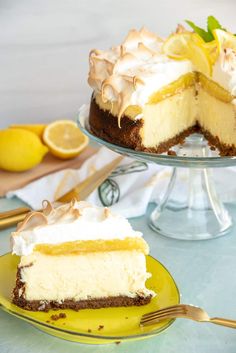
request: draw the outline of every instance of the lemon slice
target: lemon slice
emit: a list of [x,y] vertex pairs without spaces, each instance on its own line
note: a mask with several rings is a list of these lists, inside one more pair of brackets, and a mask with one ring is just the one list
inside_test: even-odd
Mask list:
[[200,46],[194,41],[190,41],[189,44],[188,58],[192,61],[193,65],[196,67],[197,71],[199,71],[207,76],[210,76],[212,72],[212,67],[210,59],[206,49],[205,50],[204,46]]
[[228,48],[232,48],[235,52],[236,50],[236,37],[231,33],[219,29],[215,29],[213,32],[214,37],[216,40],[220,52],[225,49]]
[[61,121],[56,121],[48,125],[45,129],[43,135],[43,139],[45,143],[48,147],[50,151],[53,155],[62,159],[68,159],[76,157],[87,145],[89,140],[87,136],[85,136],[77,126],[75,122],[68,120],[59,120]]
[[210,42],[206,42],[205,41],[204,46],[208,53],[210,61],[212,65],[215,63],[219,55],[219,47],[216,40],[214,40]]
[[162,47],[162,49],[164,53],[165,54],[171,58],[179,60],[183,60],[188,58],[188,43],[191,39],[192,34],[189,32],[185,33],[180,33],[174,34],[168,37],[166,41],[164,43]]
[[194,65],[196,69],[202,72],[207,75],[211,75],[212,68],[209,51],[205,46],[205,43],[199,35],[195,33],[188,32],[184,33],[174,34],[169,37],[163,45],[163,52],[171,58],[181,60],[186,59],[191,60]]

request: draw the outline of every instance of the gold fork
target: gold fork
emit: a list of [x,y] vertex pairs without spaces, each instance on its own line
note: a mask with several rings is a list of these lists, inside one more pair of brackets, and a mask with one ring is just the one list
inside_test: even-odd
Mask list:
[[232,328],[236,328],[236,320],[231,320],[223,318],[216,317],[210,318],[206,311],[198,307],[190,305],[182,304],[171,306],[152,312],[143,315],[140,322],[140,326],[146,326],[154,324],[166,319],[180,318],[184,318],[193,320],[199,322],[207,322]]

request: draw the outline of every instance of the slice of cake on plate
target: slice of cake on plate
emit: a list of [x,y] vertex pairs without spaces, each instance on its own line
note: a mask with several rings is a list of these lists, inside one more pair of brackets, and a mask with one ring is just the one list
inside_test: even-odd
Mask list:
[[113,213],[108,208],[99,208],[85,202],[78,202],[74,201],[54,209],[49,202],[42,212],[31,212],[11,235],[12,253],[20,256],[15,287],[13,291],[13,303],[27,310],[46,311],[52,308],[68,308],[73,309],[96,308],[139,305],[147,304],[151,299],[154,293],[146,288],[145,283],[150,274],[146,270],[146,261],[145,256],[149,251],[148,246],[140,232],[134,231],[129,223],[125,218]]
[[167,152],[170,147],[183,141],[184,138],[194,132],[202,132],[210,143],[217,147],[222,155],[236,155],[236,37],[222,29],[211,30],[212,40],[207,42],[202,39],[199,34],[185,30],[181,25],[176,32],[165,40],[143,28],[139,31],[131,30],[125,40],[119,45],[105,51],[99,50],[92,50],[90,54],[90,68],[88,82],[93,89],[89,118],[90,128],[94,134],[110,142],[138,150],[159,153]]

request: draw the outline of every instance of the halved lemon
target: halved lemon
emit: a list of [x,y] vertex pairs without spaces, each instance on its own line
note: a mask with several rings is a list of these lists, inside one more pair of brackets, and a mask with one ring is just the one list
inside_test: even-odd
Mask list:
[[236,35],[235,37],[232,33],[224,31],[225,30],[215,29],[213,32],[214,37],[218,45],[219,51],[221,51],[227,48],[232,48],[235,52],[236,50]]
[[165,54],[174,59],[179,59],[181,60],[186,59],[191,60],[194,65],[196,69],[202,72],[207,75],[211,75],[212,67],[209,52],[205,47],[205,43],[199,35],[195,33],[189,32],[181,33],[171,35],[166,41],[163,45],[163,50]]
[[77,126],[76,123],[70,120],[60,120],[52,123],[47,126],[44,131],[43,135],[43,139],[45,143],[48,147],[51,153],[55,156],[62,159],[68,159],[76,157],[87,145],[89,141],[88,137],[84,135],[81,131]]

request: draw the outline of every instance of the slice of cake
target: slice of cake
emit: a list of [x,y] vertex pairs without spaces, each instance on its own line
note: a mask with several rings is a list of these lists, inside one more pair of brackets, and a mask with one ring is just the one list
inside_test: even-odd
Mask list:
[[61,206],[55,209],[48,202],[43,212],[31,212],[11,235],[12,249],[13,254],[20,256],[15,287],[13,291],[13,303],[27,310],[46,311],[52,308],[68,308],[76,310],[87,308],[96,308],[139,305],[147,304],[151,299],[154,293],[145,287],[145,281],[151,275],[146,270],[146,261],[145,256],[148,252],[148,246],[140,232],[134,231],[126,219],[116,214],[111,213],[109,209],[96,207],[84,202],[74,202]]
[[91,129],[94,134],[110,142],[138,150],[160,153],[167,152],[170,147],[181,142],[185,137],[194,132],[202,132],[211,144],[217,147],[222,155],[236,155],[236,99],[236,37],[221,29],[213,30],[214,37],[210,42],[206,42],[196,33],[187,31],[180,25],[176,32],[165,40],[143,28],[139,31],[131,30],[122,44],[106,51],[94,50],[90,53],[90,68],[88,82],[94,90],[91,101],[89,119]]

